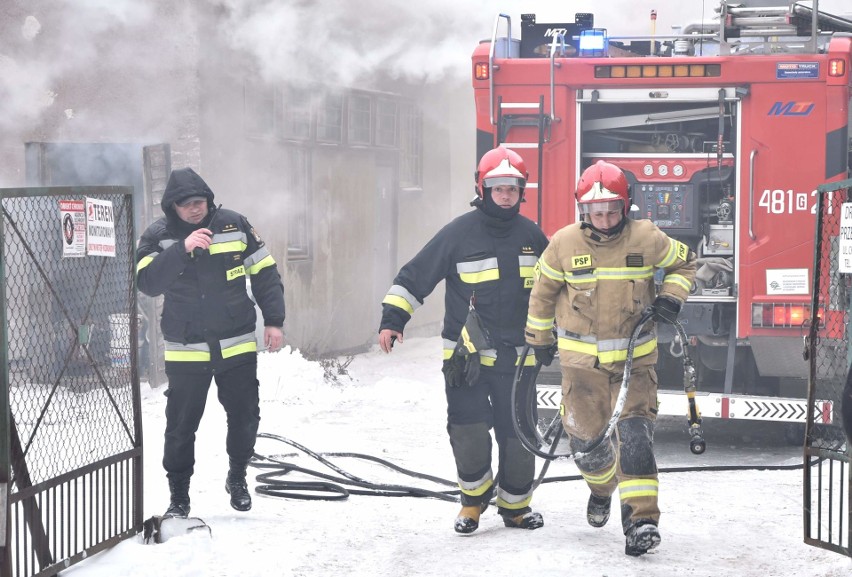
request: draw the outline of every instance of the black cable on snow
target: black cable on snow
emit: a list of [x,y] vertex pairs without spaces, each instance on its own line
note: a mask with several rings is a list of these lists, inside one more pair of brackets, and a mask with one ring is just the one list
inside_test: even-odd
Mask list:
[[[296,442],[281,436],[267,433],[259,433],[256,437],[274,440],[291,445],[339,474],[333,475],[286,462],[277,457],[255,454],[250,466],[268,471],[257,475],[256,493],[268,496],[307,500],[346,500],[351,495],[395,497],[423,497],[458,502],[459,491],[457,482],[403,468],[386,460],[368,454],[345,452],[317,453]],[[353,475],[331,462],[328,458],[351,458],[374,462],[408,477],[429,481],[438,485],[456,488],[451,490],[431,490],[399,484],[375,483]],[[738,471],[745,470],[766,471],[803,469],[804,465],[800,463],[791,465],[709,465],[659,468],[658,473],[668,473]],[[580,474],[544,478],[552,459],[546,459],[535,483],[534,488],[543,483],[549,483],[584,480]],[[325,480],[323,481],[292,481],[280,479],[291,472],[295,472]],[[552,452],[557,443],[551,445]]]

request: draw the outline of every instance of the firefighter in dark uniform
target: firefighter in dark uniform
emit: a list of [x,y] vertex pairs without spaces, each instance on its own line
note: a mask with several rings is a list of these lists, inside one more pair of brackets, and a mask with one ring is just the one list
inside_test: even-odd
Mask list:
[[[635,341],[628,394],[615,430],[617,442],[608,439],[589,452],[590,445],[604,430],[613,413],[624,372],[628,341],[641,315],[652,305],[655,321],[673,323],[689,293],[695,276],[695,255],[686,245],[666,235],[652,221],[628,219],[631,203],[628,184],[622,170],[610,163],[601,160],[583,171],[575,193],[581,221],[557,231],[537,265],[526,327],[527,341],[532,347],[552,347],[555,322],[562,377],[562,422],[571,439],[572,452],[588,452],[575,462],[591,491],[587,507],[587,522],[594,527],[603,527],[609,518],[611,496],[618,487],[627,555],[638,556],[659,545],[658,475],[653,450],[653,431],[657,408],[657,378],[654,367],[657,360],[657,342],[653,324],[649,322]],[[658,294],[654,276],[659,269],[664,276]]]
[[275,262],[262,241],[245,217],[231,210],[214,208],[214,194],[203,179],[189,167],[172,171],[161,202],[165,216],[149,226],[142,236],[137,251],[137,282],[140,290],[150,296],[164,295],[161,327],[165,343],[165,364],[168,381],[163,465],[167,473],[171,497],[166,516],[186,517],[190,510],[189,485],[195,462],[194,447],[195,435],[202,417],[211,380],[215,378],[219,399],[227,414],[226,448],[229,458],[229,469],[225,485],[233,509],[245,511],[252,507],[246,481],[246,467],[253,453],[260,418],[257,373],[256,311],[248,292],[246,280],[250,279],[252,293],[263,315],[265,347],[272,352],[283,345],[284,300],[282,282]]
[[[400,270],[384,300],[379,337],[380,348],[389,354],[394,341],[402,342],[404,326],[440,281],[445,280],[445,314],[443,323],[445,388],[448,406],[448,432],[456,464],[462,508],[455,521],[455,531],[469,534],[478,528],[480,516],[496,491],[496,504],[506,526],[533,530],[543,525],[542,516],[530,508],[535,470],[534,456],[525,449],[516,436],[511,420],[511,387],[517,364],[533,365],[535,358],[519,359],[524,342],[523,331],[535,263],[547,244],[547,238],[536,224],[518,213],[528,173],[521,158],[516,152],[499,147],[484,154],[477,169],[477,196],[471,204],[477,208],[455,219],[439,231],[412,260]],[[472,308],[494,347],[462,355],[458,343]],[[499,450],[499,466],[496,478],[492,474],[492,426]]]

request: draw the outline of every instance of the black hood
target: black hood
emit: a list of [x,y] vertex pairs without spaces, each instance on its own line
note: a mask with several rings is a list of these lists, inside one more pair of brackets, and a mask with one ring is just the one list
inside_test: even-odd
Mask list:
[[161,201],[161,206],[164,212],[167,216],[176,215],[174,208],[175,203],[187,198],[194,196],[202,196],[207,198],[208,206],[211,210],[214,206],[214,195],[212,191],[205,181],[191,168],[190,167],[173,170],[170,175],[166,188]]
[[[168,227],[173,231],[182,236],[187,234],[193,230],[207,226],[209,220],[214,208],[214,194],[205,181],[191,168],[174,169],[171,173],[161,201],[161,207],[166,217]],[[192,225],[180,219],[175,209],[175,203],[181,200],[194,196],[206,196],[208,208],[208,217],[198,225]]]

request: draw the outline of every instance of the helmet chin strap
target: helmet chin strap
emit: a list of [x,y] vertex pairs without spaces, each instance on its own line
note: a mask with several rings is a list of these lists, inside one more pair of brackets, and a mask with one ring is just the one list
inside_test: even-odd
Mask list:
[[618,224],[611,228],[604,230],[598,228],[594,226],[589,222],[584,219],[581,224],[581,229],[588,228],[606,237],[610,237],[619,234],[623,229],[626,224],[627,217],[623,216],[622,217]]

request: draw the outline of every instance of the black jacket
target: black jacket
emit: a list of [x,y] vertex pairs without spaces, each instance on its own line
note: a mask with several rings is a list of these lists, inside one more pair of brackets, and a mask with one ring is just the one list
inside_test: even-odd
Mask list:
[[[206,342],[213,347],[222,340],[254,332],[256,321],[255,307],[247,292],[246,278],[251,278],[251,292],[262,312],[264,325],[282,327],[285,316],[283,285],[274,260],[255,231],[244,216],[227,209],[216,209],[213,203],[214,195],[203,179],[190,168],[172,171],[161,203],[165,216],[149,226],[142,235],[137,251],[137,282],[139,290],[150,296],[164,295],[164,301],[161,326],[165,340],[185,344]],[[180,219],[175,210],[175,202],[191,196],[207,197],[209,213],[202,223],[194,226]],[[196,255],[186,252],[183,241],[193,230],[205,227],[211,229],[214,234],[211,248]]]
[[504,220],[489,216],[479,208],[456,218],[438,232],[411,261],[402,267],[383,303],[383,312],[380,329],[391,329],[402,332],[412,313],[442,280],[446,280],[445,312],[442,337],[455,342],[467,317],[471,297],[475,296],[475,307],[496,345],[516,347],[524,345],[524,329],[535,264],[548,244],[547,238],[535,223],[520,215]]

